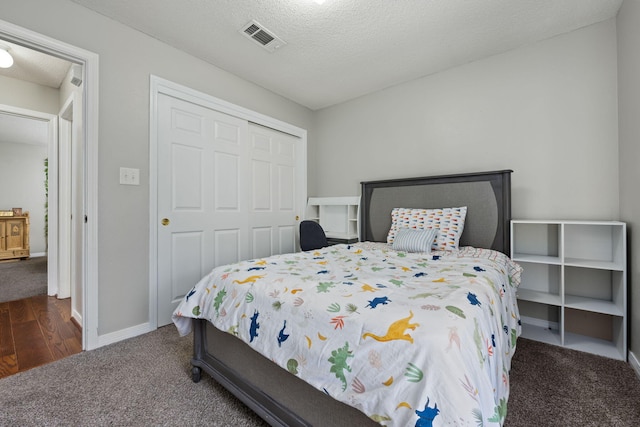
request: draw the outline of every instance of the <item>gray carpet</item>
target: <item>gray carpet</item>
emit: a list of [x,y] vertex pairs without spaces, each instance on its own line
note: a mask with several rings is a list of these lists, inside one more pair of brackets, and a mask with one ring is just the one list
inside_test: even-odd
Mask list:
[[47,294],[47,257],[40,257],[30,258],[26,260],[10,261],[6,261],[0,262],[0,302],[12,301],[27,298],[33,296]]
[[628,363],[519,338],[510,376],[511,394],[509,401],[506,426],[614,426],[625,427],[640,426],[640,380]]
[[[63,360],[0,380],[0,425],[17,426],[191,426],[200,425],[223,426],[267,426],[264,422],[206,375],[199,384],[192,383],[190,376],[191,336],[180,338],[172,325],[150,333],[92,351],[75,355]],[[511,375],[511,388],[506,427],[542,426],[640,426],[640,381],[628,364],[526,340],[519,339]]]
[[77,355],[0,380],[0,426],[194,426],[198,425],[223,426],[267,426],[264,422],[209,377],[205,375],[199,384],[192,383],[190,375],[191,336],[180,338],[174,326],[167,326],[145,335]]

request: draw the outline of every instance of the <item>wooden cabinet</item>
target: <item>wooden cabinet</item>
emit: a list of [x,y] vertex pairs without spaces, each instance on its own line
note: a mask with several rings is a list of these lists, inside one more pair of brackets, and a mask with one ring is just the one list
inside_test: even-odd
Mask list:
[[348,196],[346,197],[327,197],[309,198],[307,206],[306,219],[319,222],[323,228],[330,244],[341,243],[353,243],[359,241],[359,218],[360,196]]
[[22,215],[24,216],[0,217],[0,260],[27,258],[30,256],[29,243],[29,215]]
[[518,291],[518,297],[524,337],[623,360],[627,359],[627,298],[626,223],[612,221],[554,221],[512,220],[511,225],[511,257],[523,267],[522,281]]

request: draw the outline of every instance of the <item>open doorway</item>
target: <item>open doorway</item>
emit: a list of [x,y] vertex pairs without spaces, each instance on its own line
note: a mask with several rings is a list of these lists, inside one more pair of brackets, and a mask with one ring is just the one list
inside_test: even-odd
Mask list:
[[[14,67],[0,69],[0,178],[4,184],[0,190],[0,208],[11,228],[4,227],[0,242],[0,309],[4,331],[20,327],[22,337],[12,339],[14,357],[14,366],[3,366],[0,372],[18,372],[77,352],[82,350],[82,286],[82,231],[83,193],[84,179],[82,155],[81,101],[82,97],[82,67],[70,61],[4,40],[0,41],[14,56]],[[16,320],[16,313],[31,314],[35,321],[30,323],[33,333],[24,333],[25,323]],[[41,357],[20,357],[20,353],[39,347],[52,347]],[[55,328],[63,333],[57,337],[45,330],[53,323],[59,323]],[[36,340],[44,336],[44,342],[25,342],[24,335]],[[20,241],[19,249],[15,251],[16,241]]]
[[[0,39],[18,45],[52,56],[63,59],[80,66],[82,89],[73,102],[73,122],[77,127],[81,141],[76,159],[78,166],[78,175],[77,180],[81,185],[78,189],[76,196],[80,201],[76,204],[78,211],[72,220],[77,221],[76,245],[78,276],[79,281],[76,288],[81,294],[78,303],[81,309],[82,349],[89,350],[100,346],[98,331],[98,279],[97,262],[98,235],[97,231],[98,193],[98,144],[98,114],[98,55],[80,48],[70,45],[4,21],[0,21]],[[1,99],[0,103],[12,104]],[[64,113],[62,108],[55,113]],[[0,90],[3,95],[8,96],[4,91]],[[49,210],[53,209],[50,203]],[[49,228],[50,235],[53,230]]]

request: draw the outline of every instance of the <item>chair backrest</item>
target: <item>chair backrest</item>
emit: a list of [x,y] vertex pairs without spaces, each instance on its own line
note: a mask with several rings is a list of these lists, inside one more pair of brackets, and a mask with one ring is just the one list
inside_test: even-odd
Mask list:
[[306,251],[318,249],[328,246],[326,235],[321,225],[315,221],[309,220],[303,220],[300,224],[300,245],[302,250]]

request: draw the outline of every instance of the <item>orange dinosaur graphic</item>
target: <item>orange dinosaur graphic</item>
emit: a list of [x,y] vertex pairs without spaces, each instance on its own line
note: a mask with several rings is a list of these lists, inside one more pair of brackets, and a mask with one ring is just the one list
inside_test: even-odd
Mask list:
[[403,333],[408,329],[414,330],[420,325],[417,323],[410,323],[410,321],[413,316],[413,313],[410,309],[410,315],[407,317],[396,321],[391,324],[388,329],[387,333],[383,336],[379,336],[368,332],[363,335],[363,339],[367,337],[371,337],[378,341],[406,340],[412,343],[414,342],[413,338],[407,333]]
[[266,276],[264,275],[252,275],[254,276],[249,276],[249,277],[242,281],[236,280],[233,281],[233,283],[241,284],[252,283],[252,284],[256,282],[258,280]]

